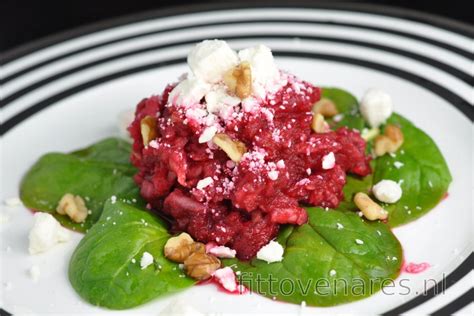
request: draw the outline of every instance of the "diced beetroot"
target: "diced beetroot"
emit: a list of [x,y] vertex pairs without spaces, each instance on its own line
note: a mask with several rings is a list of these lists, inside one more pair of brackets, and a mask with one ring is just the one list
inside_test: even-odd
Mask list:
[[[197,121],[186,119],[184,112],[175,106],[166,106],[168,95],[174,86],[168,86],[162,96],[155,96],[141,101],[137,106],[136,117],[129,129],[134,142],[131,161],[139,170],[135,177],[144,198],[154,208],[160,210],[174,219],[172,230],[185,231],[203,243],[213,242],[235,249],[239,258],[250,259],[255,256],[258,250],[276,236],[280,224],[304,224],[307,220],[307,213],[298,203],[327,207],[336,207],[343,198],[343,187],[346,181],[346,172],[364,176],[370,173],[370,159],[365,153],[366,144],[357,131],[343,128],[325,133],[316,134],[311,130],[312,104],[320,99],[320,89],[288,75],[288,83],[272,95],[261,101],[256,110],[221,122],[226,134],[246,144],[247,152],[238,164],[233,163],[221,149],[197,142],[203,128]],[[147,115],[156,117],[158,138],[147,147],[143,146],[140,129],[140,120]],[[322,169],[322,158],[330,153],[334,154],[336,162],[332,169]],[[213,183],[201,189],[196,188],[199,181],[211,177]]]

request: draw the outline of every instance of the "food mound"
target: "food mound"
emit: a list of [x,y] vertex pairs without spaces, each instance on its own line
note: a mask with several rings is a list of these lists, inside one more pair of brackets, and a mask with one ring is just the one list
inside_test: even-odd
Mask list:
[[344,127],[332,131],[324,120],[319,124],[314,120],[313,105],[320,100],[320,89],[277,68],[270,50],[262,45],[235,52],[223,41],[214,40],[201,42],[189,54],[188,61],[191,71],[176,84],[168,86],[161,95],[142,100],[137,107],[134,121],[129,128],[133,141],[132,163],[139,169],[135,179],[141,190],[141,194],[151,207],[171,217],[173,231],[186,231],[201,243],[214,242],[234,249],[240,259],[250,259],[277,234],[280,224],[304,224],[307,220],[307,211],[300,205],[309,205],[336,208],[343,197],[343,187],[348,173],[364,176],[370,173],[369,158],[365,153],[366,144],[358,132]]

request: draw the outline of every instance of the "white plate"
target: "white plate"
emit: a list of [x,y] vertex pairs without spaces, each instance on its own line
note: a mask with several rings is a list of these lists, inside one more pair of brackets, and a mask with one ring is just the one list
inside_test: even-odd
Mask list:
[[[447,199],[421,219],[393,230],[402,243],[406,261],[429,262],[433,267],[419,275],[402,274],[399,279],[411,288],[409,293],[400,285],[358,302],[329,308],[302,307],[269,300],[255,294],[240,296],[221,294],[212,286],[196,286],[177,295],[159,299],[136,309],[120,312],[97,308],[80,299],[67,280],[67,267],[70,255],[82,236],[75,233],[73,240],[43,255],[29,256],[27,250],[27,235],[32,223],[32,214],[22,207],[2,207],[2,215],[10,220],[0,225],[1,243],[1,307],[10,313],[105,314],[156,314],[169,304],[190,304],[202,312],[251,314],[278,313],[290,314],[379,313],[397,314],[402,312],[423,313],[438,311],[472,312],[468,291],[472,285],[472,163],[473,136],[472,79],[468,72],[472,67],[472,41],[469,37],[470,30],[461,25],[424,15],[364,6],[335,6],[331,7],[259,7],[242,9],[219,7],[196,7],[156,12],[103,23],[47,39],[4,55],[5,63],[2,70],[1,183],[1,198],[17,197],[21,177],[37,158],[49,151],[71,151],[116,133],[117,113],[132,108],[143,97],[158,93],[186,70],[184,59],[189,49],[195,42],[208,38],[225,38],[235,49],[263,42],[273,49],[280,67],[316,84],[344,87],[359,97],[368,87],[379,87],[392,94],[396,110],[413,121],[434,139],[446,158],[454,179]],[[36,283],[26,273],[32,265],[40,266],[41,276]],[[425,287],[428,295],[419,295]]]

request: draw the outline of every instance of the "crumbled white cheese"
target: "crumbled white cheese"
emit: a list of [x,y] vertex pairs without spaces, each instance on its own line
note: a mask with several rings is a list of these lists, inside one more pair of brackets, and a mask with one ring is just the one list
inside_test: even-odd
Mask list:
[[152,255],[148,252],[144,252],[141,258],[140,262],[140,266],[142,270],[146,268],[150,265],[153,264],[154,259]]
[[283,256],[284,250],[283,248],[278,242],[274,241],[270,241],[267,245],[263,246],[257,253],[257,258],[261,260],[265,261],[269,263],[275,262],[279,262],[283,260]]
[[333,269],[329,271],[329,275],[331,276],[335,276],[337,272],[335,272],[337,271]]
[[200,136],[198,141],[200,142],[198,143],[205,143],[211,141],[214,136],[217,132],[217,127],[215,126],[208,126],[210,127],[206,127]]
[[172,315],[187,316],[204,316],[205,314],[197,310],[191,305],[189,305],[189,300],[179,299],[181,300],[174,300],[162,310],[160,311],[159,316],[168,316]]
[[117,197],[114,195],[112,195],[110,199],[112,204],[115,204],[117,200]]
[[336,226],[338,230],[342,229],[345,227],[340,223],[336,223]]
[[395,203],[401,198],[402,194],[402,189],[398,183],[392,180],[382,180],[373,186],[372,190],[375,196],[379,201],[387,203]]
[[213,275],[220,284],[227,290],[231,292],[235,292],[237,289],[238,284],[237,283],[234,271],[230,267],[227,267],[216,270]]
[[22,205],[22,204],[21,200],[17,197],[11,197],[13,198],[8,198],[4,200],[4,204],[9,207],[16,207]]
[[67,229],[63,228],[60,224],[52,215],[47,213],[37,212],[34,216],[35,221],[32,229],[29,234],[29,254],[35,254],[47,251],[58,243],[68,241],[70,238],[70,233]]
[[268,172],[268,177],[272,180],[274,181],[278,179],[279,173],[278,171],[274,170]]
[[189,78],[183,80],[170,92],[168,102],[170,104],[180,105],[187,106],[191,106],[199,103],[202,98],[208,93],[210,89],[210,85],[196,78]]
[[279,160],[276,164],[277,167],[281,169],[284,168],[285,168],[285,164],[284,160]]
[[238,54],[241,61],[247,61],[251,67],[252,79],[254,86],[258,91],[260,87],[266,88],[277,80],[279,79],[279,71],[275,63],[271,50],[267,46],[263,45],[257,45],[257,46],[241,50],[240,50]]
[[212,177],[206,177],[206,178],[199,180],[197,184],[196,188],[201,190],[210,185],[214,182],[213,181]]
[[34,282],[38,281],[39,278],[41,273],[39,267],[35,265],[33,265],[28,271],[30,277]]
[[365,243],[363,241],[359,239],[355,239],[356,244],[362,245],[363,244]]
[[360,110],[362,115],[371,127],[375,128],[379,126],[385,122],[389,118],[392,113],[392,100],[389,94],[379,89],[369,89],[364,95],[361,100],[360,105]]
[[226,42],[221,40],[206,40],[197,44],[190,52],[188,56],[187,61],[194,75],[198,78],[206,82],[212,83],[216,83],[222,80],[224,74],[229,70],[237,65],[239,60],[236,52],[230,48]]
[[216,114],[223,119],[227,119],[231,116],[233,112],[233,108],[242,102],[239,98],[235,97],[229,95],[223,87],[220,87],[215,90],[210,91],[205,95],[206,107],[207,111],[210,113]]
[[397,161],[396,161],[392,164],[398,169],[399,169],[404,166],[404,163]]
[[335,166],[335,156],[333,152],[330,152],[330,153],[324,156],[323,155],[322,162],[322,168],[326,170],[331,169]]
[[214,255],[219,258],[235,258],[236,254],[236,252],[235,250],[225,246],[217,246],[210,248],[207,252]]

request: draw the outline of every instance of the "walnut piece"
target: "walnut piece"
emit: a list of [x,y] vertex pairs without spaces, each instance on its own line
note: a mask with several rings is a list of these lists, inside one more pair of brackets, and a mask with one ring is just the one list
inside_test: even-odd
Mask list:
[[313,114],[320,114],[325,117],[332,117],[338,114],[339,112],[334,102],[326,98],[321,98],[320,100],[313,104],[312,110]]
[[195,252],[188,257],[184,262],[184,269],[187,275],[197,280],[205,280],[211,277],[214,272],[219,269],[221,264],[220,260],[216,257],[212,255],[204,253],[199,253]]
[[313,114],[313,116],[311,126],[314,132],[319,133],[325,133],[329,131],[329,126],[325,120],[323,115],[322,115],[318,113],[317,114]]
[[155,139],[157,137],[156,126],[156,119],[151,116],[148,115],[141,119],[140,124],[141,134],[144,146],[147,147],[150,141]]
[[372,221],[375,220],[382,220],[387,219],[389,213],[380,206],[380,205],[375,202],[365,193],[359,192],[354,197],[354,202],[356,205],[367,219]]
[[384,134],[376,137],[374,141],[374,150],[376,156],[382,156],[388,153],[393,153],[397,151],[403,144],[404,138],[403,134],[401,130],[398,126],[391,124],[387,124],[384,131]]
[[239,141],[235,141],[231,139],[228,135],[222,133],[218,133],[212,139],[215,144],[226,153],[229,158],[236,163],[240,162],[242,157],[247,151],[245,144]]
[[224,76],[224,81],[228,88],[230,92],[234,94],[241,99],[244,99],[248,97],[252,94],[252,80],[251,67],[249,63],[244,61],[238,65],[234,68],[228,71]]
[[174,262],[183,263],[191,254],[196,252],[201,253],[205,253],[205,245],[199,242],[195,242],[189,234],[185,233],[181,233],[181,234],[175,237],[171,237],[166,243],[164,247],[164,251],[165,257]]
[[70,217],[74,222],[79,223],[84,222],[88,215],[88,210],[84,201],[80,196],[75,196],[71,193],[67,193],[60,200],[56,209],[57,213],[62,215],[66,215]]

